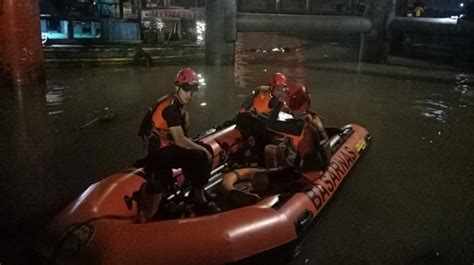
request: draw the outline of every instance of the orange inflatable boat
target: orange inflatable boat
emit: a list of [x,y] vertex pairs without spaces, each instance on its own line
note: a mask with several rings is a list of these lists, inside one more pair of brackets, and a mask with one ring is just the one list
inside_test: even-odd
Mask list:
[[[53,220],[37,240],[36,251],[50,264],[87,264],[130,265],[163,264],[167,265],[180,264],[220,264],[231,263],[295,241],[306,233],[309,226],[333,195],[368,145],[370,138],[368,131],[359,125],[351,124],[338,129],[328,130],[331,153],[329,167],[325,170],[311,170],[300,173],[307,185],[298,190],[266,195],[254,204],[240,207],[225,205],[218,205],[225,210],[217,214],[200,216],[190,215],[164,215],[143,224],[134,223],[137,207],[134,202],[130,210],[124,200],[124,195],[129,195],[136,191],[144,181],[142,169],[133,169],[110,176],[92,185],[58,215]],[[209,144],[214,152],[214,168],[207,189],[214,191],[223,188],[221,184],[229,154],[237,152],[242,146],[241,135],[234,124],[219,129],[201,139],[205,143]],[[180,189],[167,197],[168,203],[183,206],[183,202],[178,200],[180,194],[184,196],[185,190]],[[183,183],[179,171],[175,171],[178,182]]]

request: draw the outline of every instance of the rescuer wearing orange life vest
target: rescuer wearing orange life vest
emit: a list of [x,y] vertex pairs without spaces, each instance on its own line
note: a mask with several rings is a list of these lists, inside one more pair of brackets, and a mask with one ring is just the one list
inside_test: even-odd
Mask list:
[[239,112],[241,113],[244,112],[253,111],[262,114],[269,114],[282,98],[284,95],[287,85],[287,80],[285,75],[279,72],[275,72],[271,77],[270,82],[268,86],[261,86],[254,90],[244,103],[243,103]]
[[167,181],[162,178],[170,178],[172,174],[172,169],[181,168],[186,179],[191,180],[192,186],[190,195],[192,200],[201,211],[208,213],[214,213],[220,211],[213,203],[208,201],[203,187],[208,181],[210,174],[213,155],[205,147],[194,142],[186,135],[189,124],[189,116],[184,107],[191,101],[193,95],[198,89],[199,82],[196,72],[190,68],[183,68],[177,73],[175,81],[175,92],[159,99],[151,108],[143,120],[140,128],[139,135],[148,140],[148,155],[142,162],[155,172],[161,172],[156,177],[148,178],[146,183],[140,189],[137,201],[139,208],[137,222],[144,222],[151,218],[158,209],[162,189],[160,182]]
[[[304,85],[300,84],[293,84],[288,87],[284,101],[283,111],[291,114],[291,118],[283,121],[275,119],[268,122],[268,127],[273,136],[272,142],[277,145],[268,145],[265,149],[265,153],[274,153],[274,155],[266,155],[266,157],[272,157],[275,159],[266,161],[267,167],[278,167],[283,159],[285,166],[291,166],[304,169],[314,163],[313,159],[318,159],[321,168],[325,168],[329,165],[328,142],[328,137],[320,118],[316,113],[310,111],[311,95]],[[279,112],[281,110],[274,110]]]

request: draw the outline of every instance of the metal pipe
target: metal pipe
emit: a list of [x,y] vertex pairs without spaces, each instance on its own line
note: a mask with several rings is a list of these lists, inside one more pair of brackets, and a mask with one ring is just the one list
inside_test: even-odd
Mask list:
[[474,36],[474,22],[468,21],[464,21],[456,19],[444,18],[433,18],[395,17],[389,25],[389,29],[393,31],[405,33],[432,34],[440,35],[457,36],[461,36],[470,37]]
[[372,28],[372,23],[369,19],[353,16],[327,16],[305,15],[270,14],[269,14],[239,13],[237,15],[237,32],[292,32],[315,33],[346,34],[351,34],[368,33]]

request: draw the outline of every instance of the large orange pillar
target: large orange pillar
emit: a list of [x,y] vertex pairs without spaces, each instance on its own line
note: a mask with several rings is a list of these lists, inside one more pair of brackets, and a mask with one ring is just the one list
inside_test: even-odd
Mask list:
[[3,16],[4,18],[3,11],[4,7],[3,9],[4,4],[2,0],[0,0],[0,46],[0,85],[5,82],[4,81],[5,77],[4,76],[4,62],[5,58],[4,57],[5,53],[4,36],[4,32],[3,34],[4,29]]
[[41,41],[41,36],[39,12],[39,0],[0,0],[0,61],[2,65],[1,70],[6,81],[11,84],[17,86],[35,85],[44,82],[44,62]]

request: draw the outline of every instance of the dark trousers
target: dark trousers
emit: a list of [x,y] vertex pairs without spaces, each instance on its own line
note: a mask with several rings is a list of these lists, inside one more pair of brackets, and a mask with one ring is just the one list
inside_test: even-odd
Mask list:
[[202,151],[195,149],[186,149],[176,145],[172,145],[164,147],[149,152],[148,156],[146,158],[146,165],[156,172],[164,172],[169,171],[169,174],[157,174],[156,178],[148,179],[148,182],[152,182],[150,186],[157,186],[158,182],[167,182],[169,179],[159,179],[162,178],[169,178],[172,169],[176,169],[181,168],[184,176],[186,179],[191,181],[193,187],[200,188],[204,186],[207,183],[210,176],[211,169],[211,165],[208,161],[206,154]]

